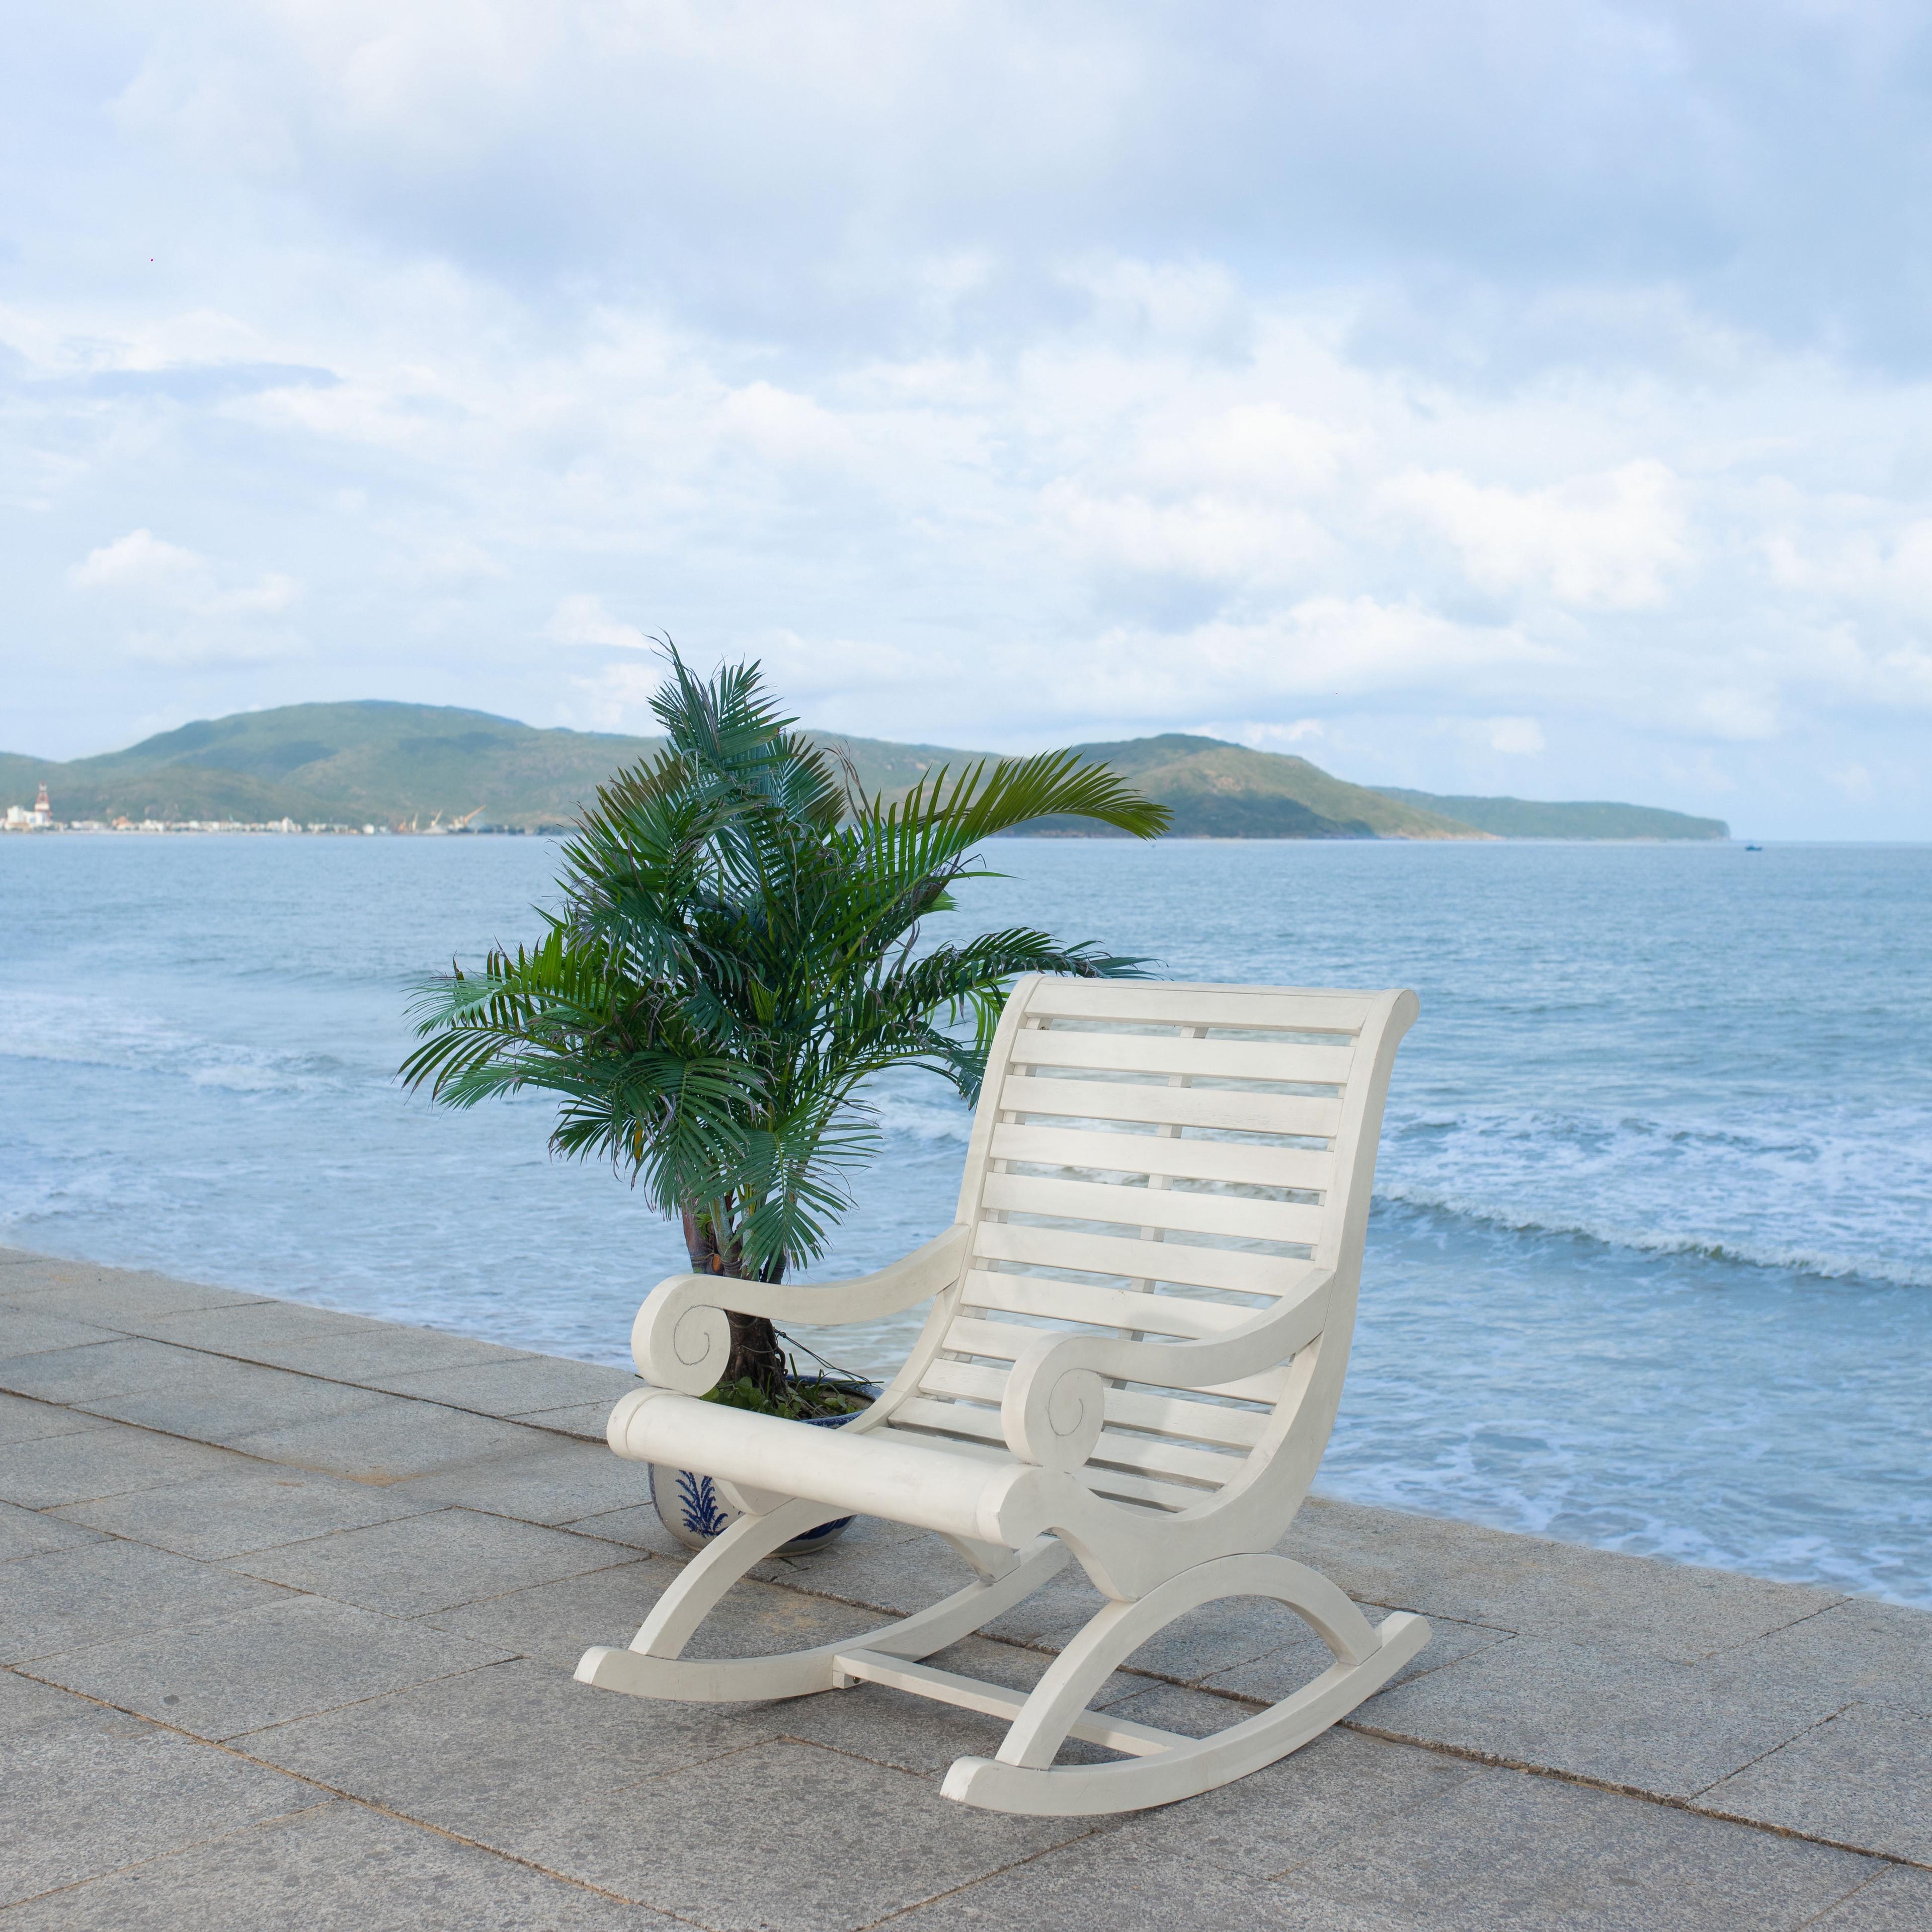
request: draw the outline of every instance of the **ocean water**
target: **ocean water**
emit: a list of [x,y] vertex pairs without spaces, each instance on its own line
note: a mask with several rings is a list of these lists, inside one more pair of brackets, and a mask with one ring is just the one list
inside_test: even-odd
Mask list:
[[[960,921],[1033,923],[1153,958],[1169,977],[1416,988],[1422,1016],[1399,1058],[1385,1129],[1352,1372],[1318,1488],[1330,1495],[1932,1604],[1932,848],[1539,844],[1011,842],[991,848],[1009,877],[968,888]],[[399,1090],[409,978],[532,931],[556,858],[542,840],[65,837],[0,839],[0,1241],[176,1273],[601,1361],[623,1362],[636,1301],[682,1258],[676,1236],[611,1173],[548,1157],[548,1104],[535,1097],[450,1114]],[[938,1083],[906,1076],[880,1094],[888,1140],[820,1277],[878,1266],[950,1221],[968,1116]],[[898,1334],[808,1337],[860,1367],[894,1360]]]

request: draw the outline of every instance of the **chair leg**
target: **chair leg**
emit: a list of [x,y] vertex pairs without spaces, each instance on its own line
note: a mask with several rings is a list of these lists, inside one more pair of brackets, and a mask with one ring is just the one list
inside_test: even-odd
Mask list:
[[586,1651],[574,1673],[578,1682],[630,1694],[681,1701],[740,1701],[794,1696],[835,1688],[834,1658],[840,1651],[859,1647],[904,1659],[918,1659],[945,1648],[1024,1600],[1066,1564],[1069,1552],[1055,1538],[1042,1537],[996,1578],[980,1577],[936,1604],[862,1635],[771,1658],[722,1660],[686,1659],[681,1653],[703,1620],[748,1570],[783,1544],[820,1523],[850,1512],[794,1499],[762,1516],[742,1515],[688,1564],[664,1593],[626,1650],[601,1646]]
[[[1375,1628],[1335,1584],[1306,1566],[1276,1556],[1256,1555],[1223,1557],[1183,1572],[1136,1601],[1112,1603],[1096,1614],[1045,1674],[1017,1715],[995,1759],[961,1758],[948,1771],[944,1795],[984,1808],[1032,1815],[1096,1815],[1147,1808],[1197,1795],[1264,1767],[1314,1738],[1378,1689],[1428,1642],[1430,1627],[1421,1617],[1396,1612]],[[1053,1759],[1108,1677],[1136,1648],[1180,1616],[1210,1601],[1237,1596],[1264,1596],[1288,1604],[1322,1636],[1336,1660],[1329,1670],[1273,1708],[1217,1733],[1114,1764],[1054,1768]]]

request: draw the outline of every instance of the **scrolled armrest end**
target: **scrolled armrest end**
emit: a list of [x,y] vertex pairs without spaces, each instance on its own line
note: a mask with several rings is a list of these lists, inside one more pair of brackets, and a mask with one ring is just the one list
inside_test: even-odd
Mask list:
[[1007,1448],[1017,1459],[1050,1471],[1069,1472],[1082,1466],[1096,1445],[1105,1420],[1105,1384],[1099,1373],[1081,1360],[1081,1338],[1046,1333],[1028,1345],[1016,1360],[1002,1401],[1001,1421]]
[[640,1376],[656,1387],[692,1395],[704,1395],[717,1384],[728,1364],[731,1341],[729,1317],[724,1308],[700,1299],[710,1287],[705,1277],[688,1275],[673,1277],[658,1286],[644,1302],[634,1322],[632,1340],[633,1358]]

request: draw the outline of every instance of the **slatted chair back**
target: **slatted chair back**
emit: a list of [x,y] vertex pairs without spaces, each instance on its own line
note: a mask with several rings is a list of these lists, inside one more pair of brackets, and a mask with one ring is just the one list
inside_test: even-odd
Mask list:
[[1336,1275],[1320,1336],[1286,1362],[1204,1392],[1115,1382],[1106,1391],[1106,1426],[1082,1474],[1096,1495],[1158,1514],[1198,1512],[1298,1432],[1306,1439],[1291,1513],[1326,1442],[1346,1362],[1388,1061],[1414,1010],[1412,995],[1041,977],[1017,986],[995,1041],[968,1150],[958,1219],[974,1230],[965,1274],[940,1301],[886,1402],[888,1430],[994,1453],[1003,1442],[1000,1405],[1016,1354],[1043,1328],[1162,1339],[1211,1337],[1242,1324],[1327,1269]]

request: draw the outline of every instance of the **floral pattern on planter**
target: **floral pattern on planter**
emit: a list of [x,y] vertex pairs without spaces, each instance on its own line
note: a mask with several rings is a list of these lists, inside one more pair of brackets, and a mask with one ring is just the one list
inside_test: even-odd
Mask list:
[[[677,1540],[693,1550],[701,1550],[742,1514],[728,1504],[711,1477],[695,1472],[651,1465],[649,1473],[652,1500],[662,1522]],[[855,1519],[848,1516],[823,1524],[778,1546],[776,1555],[797,1554],[824,1548],[840,1536]],[[802,1419],[808,1426],[834,1429],[856,1419],[860,1411],[848,1415]],[[875,1400],[880,1391],[878,1384],[864,1384],[867,1393]]]

